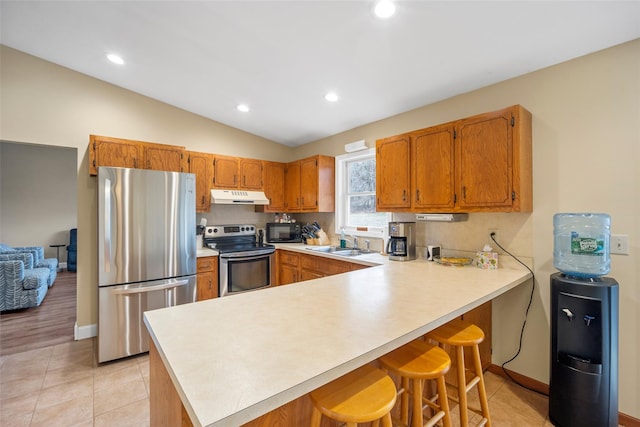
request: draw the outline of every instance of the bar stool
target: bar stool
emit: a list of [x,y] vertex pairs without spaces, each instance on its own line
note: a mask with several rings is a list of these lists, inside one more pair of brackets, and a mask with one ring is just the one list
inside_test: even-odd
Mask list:
[[396,389],[393,380],[383,371],[370,365],[365,365],[315,390],[309,394],[314,406],[311,421],[311,427],[319,427],[322,415],[344,423],[349,427],[355,427],[359,423],[373,421],[373,425],[378,426],[381,419],[384,427],[392,427],[390,412],[396,401]]
[[[401,398],[401,423],[408,426],[409,393],[412,398],[412,427],[423,427],[423,403],[436,411],[424,426],[431,427],[442,419],[445,427],[451,427],[450,415],[444,375],[448,372],[451,365],[451,361],[447,353],[442,349],[421,340],[415,340],[379,358],[379,361],[384,368],[400,376],[402,387],[398,390],[398,394]],[[437,395],[430,399],[423,398],[424,381],[433,379],[437,380]],[[434,403],[437,399],[439,404]],[[410,381],[412,386],[410,391]]]
[[[467,393],[475,386],[477,386],[481,407],[481,412],[478,412],[484,417],[480,424],[491,427],[490,415],[479,349],[479,345],[484,339],[484,332],[476,325],[456,319],[428,333],[426,337],[439,343],[449,345],[455,348],[456,352],[456,357],[458,400],[460,412],[460,424],[464,427],[468,426],[468,414]],[[464,347],[471,347],[474,361],[474,368],[473,372],[475,376],[467,383],[466,380],[466,370],[464,360]]]

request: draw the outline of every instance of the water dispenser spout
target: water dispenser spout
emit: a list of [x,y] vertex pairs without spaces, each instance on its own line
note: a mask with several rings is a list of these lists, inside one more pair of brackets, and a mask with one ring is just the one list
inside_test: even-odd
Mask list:
[[591,321],[595,319],[595,317],[590,315],[585,315],[584,318],[585,324],[586,326],[590,326]]
[[569,321],[571,321],[573,319],[574,315],[568,308],[563,308],[562,310],[566,315]]

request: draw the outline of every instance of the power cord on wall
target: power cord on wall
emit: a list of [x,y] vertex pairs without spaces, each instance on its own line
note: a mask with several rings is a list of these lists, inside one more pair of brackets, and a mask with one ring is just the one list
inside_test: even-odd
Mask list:
[[501,366],[506,376],[515,383],[522,387],[540,394],[546,395],[521,383],[511,376],[504,366],[517,358],[521,351],[524,331],[526,324],[530,307],[531,307],[535,288],[535,276],[533,270],[523,262],[504,248],[501,244],[496,241],[495,236],[496,232],[491,232],[490,237],[499,248],[518,262],[530,271],[532,276],[532,286],[528,304],[525,313],[525,317],[522,326],[519,339],[519,343],[517,351],[513,357],[501,364]]

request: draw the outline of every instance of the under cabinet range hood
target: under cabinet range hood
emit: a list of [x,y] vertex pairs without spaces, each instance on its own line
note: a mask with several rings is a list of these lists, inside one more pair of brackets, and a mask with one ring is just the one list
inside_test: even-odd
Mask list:
[[263,191],[251,191],[233,190],[211,189],[211,204],[235,204],[258,205],[268,205],[269,201]]
[[468,217],[468,213],[451,213],[449,214],[416,214],[416,220],[421,221],[449,222],[455,222],[466,221]]

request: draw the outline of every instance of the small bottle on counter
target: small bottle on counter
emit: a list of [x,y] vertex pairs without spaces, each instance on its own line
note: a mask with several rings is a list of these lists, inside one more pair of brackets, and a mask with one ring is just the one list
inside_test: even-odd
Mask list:
[[280,221],[280,215],[279,213],[275,213],[274,217],[274,221],[275,223],[279,223]]

